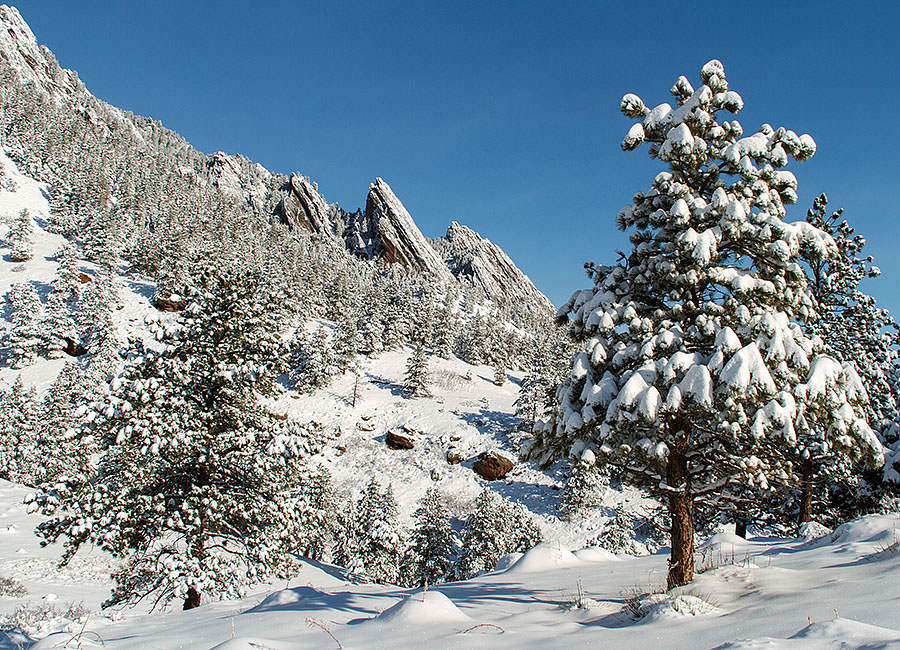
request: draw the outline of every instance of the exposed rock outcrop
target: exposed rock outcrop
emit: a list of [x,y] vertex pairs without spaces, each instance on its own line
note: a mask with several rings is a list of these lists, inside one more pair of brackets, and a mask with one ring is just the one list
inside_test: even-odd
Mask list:
[[502,478],[515,466],[515,461],[507,454],[496,449],[492,449],[480,455],[473,465],[473,470],[488,481],[497,480]]
[[292,229],[302,232],[320,234],[331,233],[332,229],[329,219],[329,208],[324,198],[318,191],[318,186],[307,177],[297,174],[291,174],[289,184],[289,192],[278,206],[277,210],[279,214]]
[[389,430],[386,436],[386,445],[391,449],[397,450],[400,449],[411,449],[415,447],[415,437],[413,434],[400,430]]
[[379,258],[389,263],[398,264],[424,272],[444,281],[450,281],[452,277],[444,262],[421,232],[406,209],[385,181],[378,177],[370,187],[365,210],[348,228],[344,238],[351,252],[371,258]]
[[535,286],[527,276],[517,267],[503,250],[471,229],[454,221],[449,228],[444,239],[447,256],[446,263],[450,270],[457,278],[466,280],[483,291],[488,297],[503,300],[507,300],[522,305],[533,305],[538,309],[543,309],[549,312],[554,309],[552,303]]
[[0,23],[3,33],[0,43],[0,60],[14,69],[24,79],[30,79],[53,97],[73,94],[80,84],[77,73],[59,68],[53,55],[47,48],[38,45],[35,36],[16,8],[0,4]]

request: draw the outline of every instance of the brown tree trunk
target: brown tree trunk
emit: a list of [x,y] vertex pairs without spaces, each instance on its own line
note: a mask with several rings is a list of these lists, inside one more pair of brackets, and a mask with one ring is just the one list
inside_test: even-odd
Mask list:
[[801,526],[811,521],[812,502],[813,492],[813,470],[812,463],[808,460],[804,460],[800,465],[800,472],[801,494],[800,507],[798,519],[798,533]]
[[183,610],[189,610],[200,606],[201,602],[201,593],[194,587],[190,587],[183,603]]
[[746,522],[742,520],[738,520],[735,524],[735,534],[739,537],[746,538]]
[[694,561],[693,514],[694,507],[686,456],[687,442],[683,441],[670,446],[667,468],[667,485],[680,491],[669,494],[669,512],[671,520],[671,552],[667,580],[667,590],[686,585],[692,581],[694,570]]

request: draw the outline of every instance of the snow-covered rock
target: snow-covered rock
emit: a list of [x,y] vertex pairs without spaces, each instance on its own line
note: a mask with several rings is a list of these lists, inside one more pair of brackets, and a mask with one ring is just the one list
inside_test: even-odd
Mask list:
[[289,184],[289,192],[278,206],[277,211],[290,227],[301,232],[322,234],[330,231],[332,226],[329,222],[329,208],[324,198],[318,191],[318,185],[306,177],[299,174],[291,174]]
[[376,178],[375,182],[371,184],[364,213],[354,220],[345,239],[352,252],[374,259],[383,259],[386,263],[399,264],[429,274],[443,281],[451,281],[452,277],[448,269],[415,223],[407,210],[388,184],[380,178]]
[[490,298],[509,300],[516,304],[533,305],[535,309],[549,311],[553,309],[552,303],[513,262],[510,258],[499,246],[482,237],[475,231],[454,221],[450,226],[444,239],[448,245],[450,254],[447,263],[452,273],[458,278],[469,282],[482,290]]

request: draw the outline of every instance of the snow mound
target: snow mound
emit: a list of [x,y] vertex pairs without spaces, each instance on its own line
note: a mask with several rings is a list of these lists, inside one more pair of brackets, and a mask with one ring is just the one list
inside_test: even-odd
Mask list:
[[583,562],[598,562],[621,561],[619,557],[610,551],[604,548],[597,546],[592,547],[587,547],[575,552],[574,554],[577,559]]
[[841,525],[830,534],[811,541],[808,547],[819,547],[827,545],[833,545],[845,547],[855,545],[864,545],[869,546],[876,550],[888,548],[900,541],[900,519],[895,515],[891,516],[883,515],[868,515]]
[[723,553],[727,554],[736,553],[742,553],[749,550],[752,546],[752,543],[746,539],[731,533],[717,533],[709,538],[699,546],[699,550],[708,553]]
[[514,552],[505,555],[500,558],[494,568],[493,572],[500,572],[505,571],[510,568],[523,557],[524,554],[520,552]]
[[420,625],[427,626],[435,623],[468,622],[473,620],[460,610],[449,598],[439,591],[429,590],[430,591],[416,593],[392,606],[370,620],[393,625]]
[[836,618],[832,621],[810,624],[787,639],[764,638],[751,640],[742,640],[717,646],[714,650],[763,649],[782,650],[817,650],[823,648],[839,648],[843,650],[900,650],[900,631],[894,630],[843,618]]
[[822,538],[828,535],[832,532],[831,529],[818,522],[811,521],[801,525],[799,533],[799,538],[804,540],[811,541]]
[[690,593],[656,593],[643,599],[637,612],[638,617],[647,622],[663,619],[698,616],[718,612],[719,608],[708,598]]
[[507,573],[535,573],[583,565],[582,561],[559,543],[542,543],[529,550],[507,570]]

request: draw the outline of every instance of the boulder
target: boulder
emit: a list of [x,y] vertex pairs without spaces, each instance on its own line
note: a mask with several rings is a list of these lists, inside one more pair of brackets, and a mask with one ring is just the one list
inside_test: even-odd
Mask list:
[[454,465],[458,464],[466,459],[465,455],[459,450],[454,448],[449,450],[448,451],[446,456],[448,464]]
[[390,430],[386,436],[386,444],[391,449],[412,449],[415,445],[415,439],[413,435],[404,431]]
[[515,461],[507,454],[496,449],[492,449],[479,455],[473,466],[473,470],[485,479],[491,481],[503,478],[515,465]]

